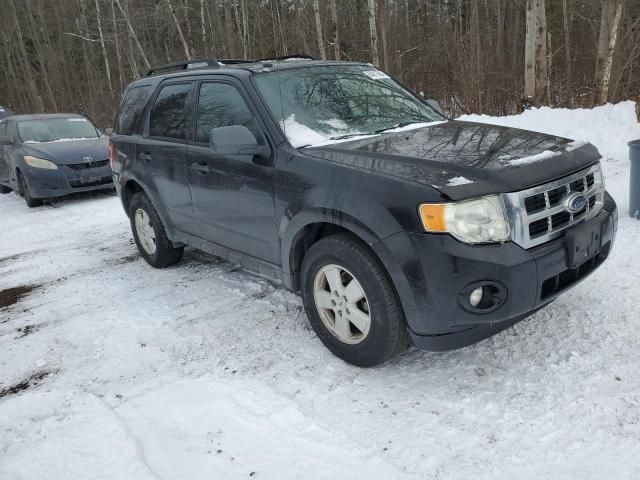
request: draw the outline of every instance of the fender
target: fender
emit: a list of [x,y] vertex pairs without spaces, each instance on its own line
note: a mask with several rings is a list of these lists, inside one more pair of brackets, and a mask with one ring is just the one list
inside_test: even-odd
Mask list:
[[[173,240],[173,230],[169,225],[166,219],[167,218],[167,214],[166,210],[162,204],[162,202],[158,202],[150,192],[150,191],[142,181],[134,176],[128,175],[126,176],[121,173],[119,176],[120,189],[120,197],[124,207],[125,195],[127,195],[126,190],[126,185],[130,182],[135,182],[148,197],[156,210],[158,214],[170,240]],[[129,216],[129,212],[125,208],[125,213]]]
[[348,229],[371,247],[382,239],[403,230],[397,219],[385,208],[368,196],[340,193],[322,188],[312,188],[298,195],[290,202],[279,216],[281,220],[278,226],[278,233],[280,241],[283,272],[287,275],[291,274],[290,259],[291,248],[297,235],[307,226],[314,223],[324,223],[333,224]]

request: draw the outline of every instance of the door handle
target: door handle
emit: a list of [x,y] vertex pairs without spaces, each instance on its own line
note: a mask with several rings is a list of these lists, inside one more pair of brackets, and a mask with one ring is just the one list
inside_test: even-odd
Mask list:
[[202,162],[198,163],[191,164],[190,169],[197,172],[205,174],[209,172],[209,167],[206,163]]
[[141,152],[138,156],[138,158],[145,161],[150,162],[152,158],[150,152]]

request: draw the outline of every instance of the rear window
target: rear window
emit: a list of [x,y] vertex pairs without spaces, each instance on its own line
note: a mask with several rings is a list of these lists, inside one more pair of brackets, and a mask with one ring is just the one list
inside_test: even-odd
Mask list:
[[116,122],[114,132],[121,135],[129,135],[133,134],[141,114],[144,109],[152,91],[152,87],[147,85],[132,88],[128,90],[122,102],[121,107]]

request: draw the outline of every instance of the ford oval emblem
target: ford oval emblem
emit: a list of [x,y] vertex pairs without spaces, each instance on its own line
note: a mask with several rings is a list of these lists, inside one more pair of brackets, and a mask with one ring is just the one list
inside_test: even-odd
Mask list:
[[86,163],[91,163],[93,161],[93,157],[91,156],[87,156],[83,157],[83,162]]
[[575,193],[567,198],[565,201],[565,209],[571,213],[576,213],[584,210],[587,204],[587,198],[584,194],[580,193]]

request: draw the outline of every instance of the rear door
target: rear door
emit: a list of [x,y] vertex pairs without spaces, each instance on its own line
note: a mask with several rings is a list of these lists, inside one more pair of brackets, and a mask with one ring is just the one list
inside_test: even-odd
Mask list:
[[151,101],[151,107],[147,113],[144,133],[136,145],[136,160],[144,170],[144,176],[141,180],[147,188],[154,204],[171,230],[176,229],[197,236],[199,231],[195,217],[195,213],[188,181],[186,159],[187,141],[190,135],[190,123],[189,114],[193,85],[193,81],[168,81],[160,85]]
[[195,92],[194,117],[194,141],[188,146],[187,157],[189,182],[203,237],[218,244],[273,264],[280,264],[273,193],[274,163],[273,155],[267,159],[250,155],[216,155],[209,146],[210,133],[213,128],[236,125],[246,126],[261,144],[267,144],[268,140],[262,123],[254,108],[239,82],[233,78],[222,76],[197,82]]

